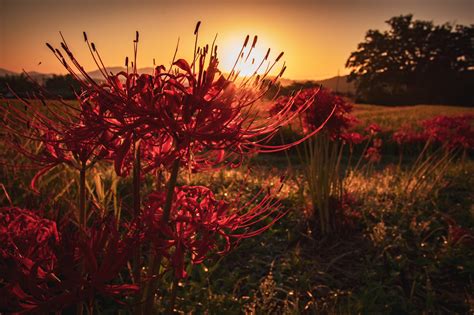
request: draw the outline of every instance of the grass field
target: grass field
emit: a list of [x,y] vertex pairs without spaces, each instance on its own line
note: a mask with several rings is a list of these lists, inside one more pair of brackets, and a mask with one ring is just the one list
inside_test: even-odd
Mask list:
[[376,123],[380,125],[383,130],[391,131],[396,130],[405,125],[412,125],[421,120],[429,119],[435,116],[442,115],[452,116],[468,114],[474,115],[474,108],[461,107],[441,105],[426,105],[404,106],[387,106],[364,104],[356,104],[354,108],[356,117],[363,123],[365,122]]
[[[188,268],[189,277],[178,284],[176,309],[180,313],[213,314],[426,314],[454,313],[466,314],[474,310],[474,162],[468,153],[453,160],[435,181],[430,174],[415,175],[410,169],[410,164],[397,165],[393,156],[384,156],[376,168],[364,166],[352,171],[343,183],[351,197],[350,208],[341,231],[329,237],[321,237],[313,222],[308,219],[309,202],[301,185],[302,172],[297,168],[285,173],[287,177],[279,196],[288,213],[269,230],[255,238],[242,240],[237,248],[225,257],[216,256],[208,262]],[[10,164],[20,165],[25,160],[14,152],[4,149],[2,155],[3,165],[1,169],[0,181],[6,193],[0,196],[1,206],[8,206],[11,199],[14,204],[35,209],[41,208],[51,215],[75,210],[78,191],[78,173],[66,167],[56,167],[37,184],[42,195],[32,193],[28,185],[34,173],[28,169],[11,170]],[[249,172],[247,164],[235,170],[220,170],[178,177],[178,184],[195,184],[208,186],[220,197],[250,199],[259,189],[278,185],[280,177],[286,170],[286,156],[280,155],[262,155],[255,159],[256,165]],[[355,115],[363,124],[378,123],[387,134],[408,124],[439,115],[474,114],[474,108],[424,105],[405,107],[388,107],[373,105],[355,105]],[[90,207],[92,203],[104,212],[125,211],[131,207],[130,179],[117,178],[110,164],[104,163],[87,177],[87,189]],[[118,310],[112,304],[100,301],[95,312],[114,313]],[[145,180],[144,195],[156,187],[156,180],[150,174]],[[159,302],[167,299],[168,286],[166,281],[159,289]],[[407,190],[408,184],[414,177],[421,189]]]

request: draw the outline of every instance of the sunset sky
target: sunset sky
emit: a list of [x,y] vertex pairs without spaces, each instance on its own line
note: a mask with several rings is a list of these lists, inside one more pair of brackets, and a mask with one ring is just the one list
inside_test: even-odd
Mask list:
[[140,39],[138,67],[150,67],[154,57],[157,63],[168,66],[174,52],[178,36],[180,40],[178,56],[188,57],[192,55],[194,25],[198,20],[202,21],[200,32],[200,44],[211,43],[216,33],[222,67],[225,72],[238,54],[238,49],[247,34],[259,36],[257,54],[264,54],[270,46],[274,57],[281,51],[285,52],[284,59],[288,67],[284,77],[298,80],[326,78],[349,72],[344,66],[350,52],[354,51],[368,29],[384,29],[386,20],[396,15],[412,13],[416,19],[432,20],[438,24],[449,22],[461,24],[474,24],[474,0],[395,0],[391,1],[373,0],[345,0],[321,1],[317,0],[209,1],[160,1],[84,0],[80,1],[66,0],[0,0],[0,68],[16,71],[26,70],[47,73],[65,73],[63,68],[43,43],[49,42],[57,47],[60,40],[58,30],[62,32],[76,56],[87,70],[96,70],[83,40],[82,31],[86,31],[99,50],[107,66],[122,66],[126,55],[132,56],[132,43],[137,29],[140,33]]

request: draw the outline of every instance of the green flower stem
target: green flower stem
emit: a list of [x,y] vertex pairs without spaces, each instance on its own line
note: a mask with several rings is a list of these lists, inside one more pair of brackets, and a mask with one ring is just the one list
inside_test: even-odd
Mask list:
[[[152,277],[144,287],[143,296],[145,298],[143,311],[150,312],[153,308],[154,298],[154,294],[156,290],[158,282],[157,276],[159,273],[160,268],[162,259],[162,255],[156,255],[150,248],[150,258],[148,271],[148,275]],[[170,216],[170,211],[171,211],[174,193],[179,172],[180,160],[176,159],[173,163],[170,178],[168,184],[166,200],[165,205],[163,211],[162,221],[168,224]]]

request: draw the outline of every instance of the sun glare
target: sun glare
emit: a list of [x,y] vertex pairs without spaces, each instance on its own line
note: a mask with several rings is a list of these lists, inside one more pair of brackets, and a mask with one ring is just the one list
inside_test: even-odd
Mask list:
[[238,72],[241,77],[246,77],[255,74],[263,74],[267,69],[270,59],[264,60],[266,54],[269,48],[259,44],[257,40],[256,46],[252,48],[253,41],[254,37],[250,37],[248,45],[242,50],[244,40],[229,40],[220,47],[219,46],[220,52],[217,53],[220,57],[220,67],[221,71],[228,73],[232,71]]

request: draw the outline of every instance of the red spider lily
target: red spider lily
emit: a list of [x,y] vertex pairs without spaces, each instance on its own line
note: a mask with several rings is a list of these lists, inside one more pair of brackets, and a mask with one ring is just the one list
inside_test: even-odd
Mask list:
[[426,142],[429,138],[426,133],[422,132],[418,132],[414,130],[411,126],[402,126],[398,131],[394,132],[392,137],[393,141],[394,141],[400,145],[405,144],[413,144]]
[[364,155],[364,158],[368,160],[368,161],[372,163],[376,163],[380,162],[381,158],[380,150],[382,145],[382,140],[380,139],[374,139],[373,142],[372,146],[367,149]]
[[369,162],[376,163],[380,162],[381,158],[381,155],[379,149],[375,147],[369,147],[365,153],[364,158],[368,160]]
[[466,149],[470,149],[474,148],[474,142],[473,115],[452,116],[454,117],[442,116],[437,116],[431,119],[425,120],[419,123],[420,127],[422,127],[422,131],[415,131],[411,126],[404,126],[393,134],[393,140],[399,144],[407,144],[420,143],[428,141],[436,142],[449,149],[459,148]]
[[[266,92],[271,84],[282,75],[285,67],[274,80],[265,79],[270,71],[281,58],[282,53],[272,62],[268,61],[270,50],[260,63],[260,67],[267,63],[267,71],[261,76],[255,74],[247,78],[239,78],[235,69],[226,77],[218,69],[217,46],[196,47],[192,63],[180,58],[172,63],[172,68],[167,71],[164,66],[156,67],[153,75],[138,74],[136,68],[136,60],[138,41],[138,32],[134,42],[135,56],[132,71],[128,72],[128,57],[126,60],[127,72],[121,72],[115,75],[108,73],[94,44],[89,42],[85,33],[84,38],[99,69],[104,76],[105,83],[97,83],[87,74],[72,53],[64,39],[60,46],[64,52],[47,45],[76,80],[81,84],[83,91],[80,97],[83,110],[87,109],[88,122],[106,129],[109,137],[100,143],[114,152],[115,167],[118,174],[123,175],[128,161],[134,160],[127,156],[137,141],[149,142],[143,145],[152,146],[157,150],[148,151],[148,171],[161,165],[168,166],[170,161],[181,159],[181,165],[188,164],[197,168],[234,160],[239,163],[245,153],[260,152],[271,152],[283,150],[304,140],[300,139],[294,143],[280,146],[269,146],[265,144],[277,131],[309,106],[311,98],[297,106],[296,111],[289,111],[290,107],[294,106],[290,99],[275,115],[263,115],[257,111],[256,105]],[[248,56],[256,45],[257,37],[255,37],[249,50]],[[249,36],[241,49],[249,47]],[[238,56],[236,64],[244,58],[243,53]],[[197,44],[198,26],[195,31]],[[63,54],[67,55],[68,62]],[[326,118],[321,121],[323,125]]]
[[0,311],[15,311],[21,302],[22,288],[30,286],[29,282],[24,280],[23,274],[30,273],[38,277],[42,277],[48,281],[52,279],[48,272],[56,262],[54,251],[60,240],[55,222],[42,218],[32,211],[14,207],[8,207],[4,208],[0,208],[0,240],[1,244],[0,253],[0,297]]
[[186,277],[185,266],[185,260],[188,256],[193,264],[200,264],[212,252],[216,252],[221,255],[229,251],[232,244],[242,239],[252,237],[261,233],[267,229],[286,213],[278,211],[279,203],[261,192],[257,193],[255,197],[244,205],[230,204],[222,200],[216,200],[213,193],[208,188],[200,186],[184,186],[176,187],[169,222],[162,222],[163,206],[165,199],[165,192],[153,192],[148,196],[142,220],[148,226],[144,229],[158,252],[168,258],[177,278]]
[[[287,97],[280,97],[272,110],[274,112],[280,109],[285,104],[290,101],[296,108],[310,101],[311,105],[303,116],[303,127],[306,132],[324,125],[322,130],[328,133],[332,139],[341,138],[345,131],[354,125],[357,121],[355,117],[350,114],[354,106],[348,102],[343,98],[335,94],[328,89],[311,88],[303,90],[292,99]],[[313,96],[317,93],[316,97]]]
[[339,138],[341,133],[351,127],[356,123],[356,118],[349,114],[353,110],[353,105],[345,100],[341,97],[336,95],[327,89],[323,89],[321,94],[319,92],[314,104],[307,113],[306,122],[309,127],[313,128],[318,125],[323,117],[327,117],[330,115],[332,108],[335,108],[334,112],[324,127],[331,137],[332,138]]
[[[7,256],[16,256],[31,260],[36,260],[50,263],[53,258],[53,248],[59,241],[59,235],[54,221],[42,218],[32,211],[13,207],[8,207],[4,208],[0,208],[0,241],[3,245],[0,249],[0,253],[5,260]],[[2,270],[3,274],[9,270]]]
[[[0,210],[1,236],[2,240],[7,239],[12,250],[2,249],[2,261],[6,264],[1,268],[0,281],[0,296],[7,298],[0,300],[0,309],[12,312],[43,313],[59,311],[83,302],[92,303],[97,296],[114,297],[132,294],[138,291],[138,286],[129,284],[112,284],[131,257],[137,242],[138,237],[135,232],[126,233],[123,237],[119,232],[113,220],[101,221],[91,228],[84,231],[77,231],[71,226],[64,226],[58,234],[54,222],[38,217],[28,210],[15,208],[9,209],[5,208]],[[48,255],[37,255],[39,251]]]
[[86,126],[84,117],[77,109],[63,101],[59,101],[59,104],[52,104],[46,105],[45,101],[40,102],[21,100],[25,109],[9,104],[0,108],[3,114],[2,126],[4,130],[8,132],[8,136],[4,138],[5,143],[37,165],[41,167],[32,180],[31,186],[36,192],[35,183],[40,177],[57,165],[65,164],[78,169],[90,167],[98,160],[105,158],[109,152],[95,140],[104,136],[104,129],[91,129]]
[[90,43],[85,32],[84,37],[93,58],[104,77],[104,82],[97,82],[90,77],[74,56],[64,38],[61,44],[61,50],[53,48],[50,44],[46,44],[83,89],[79,97],[81,112],[84,117],[86,129],[93,131],[101,131],[104,135],[95,138],[98,144],[110,151],[118,175],[126,175],[134,159],[134,150],[138,149],[138,141],[144,148],[140,150],[147,153],[143,156],[144,169],[151,169],[175,158],[167,158],[172,144],[172,139],[164,133],[163,127],[158,121],[150,119],[149,114],[161,110],[165,77],[169,78],[170,74],[165,72],[162,66],[156,67],[153,75],[137,74],[136,61],[138,42],[138,32],[134,42],[135,56],[131,71],[129,73],[128,56],[126,60],[127,71],[111,74],[105,67],[94,43]]
[[367,139],[367,137],[360,134],[361,133],[353,132],[347,132],[341,134],[340,137],[344,142],[349,144],[352,145],[357,145],[361,143],[365,140]]
[[372,135],[374,135],[381,132],[382,131],[381,127],[378,124],[374,123],[370,123],[365,129],[365,131]]
[[438,116],[428,120],[423,121],[422,125],[425,129],[426,134],[432,139],[440,143],[450,149],[456,148],[469,149],[474,148],[474,130],[473,126],[474,120],[474,115],[463,115],[454,117],[442,116]]

